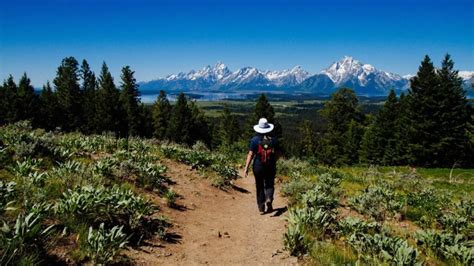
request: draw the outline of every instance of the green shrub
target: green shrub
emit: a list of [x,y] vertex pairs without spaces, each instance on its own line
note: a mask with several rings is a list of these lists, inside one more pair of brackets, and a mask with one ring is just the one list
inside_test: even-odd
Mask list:
[[168,189],[164,195],[164,197],[166,200],[167,206],[171,207],[175,207],[176,205],[176,201],[178,197],[178,194],[171,188],[169,189]]
[[379,223],[375,222],[369,222],[362,220],[358,218],[351,217],[347,217],[343,219],[341,219],[338,223],[338,228],[341,234],[345,236],[349,236],[355,233],[356,234],[364,233],[367,234],[371,234],[380,233],[381,231],[381,227]]
[[32,262],[36,263],[39,261],[35,261],[40,257],[39,255],[44,253],[43,248],[45,239],[52,229],[53,225],[46,228],[42,225],[43,218],[42,214],[37,211],[26,214],[19,214],[13,226],[3,221],[3,225],[0,229],[0,265],[13,265],[23,263]]
[[13,203],[15,197],[16,183],[14,182],[5,182],[1,180],[0,181],[0,214],[4,212],[6,207],[11,204]]
[[285,249],[289,251],[292,256],[301,256],[308,253],[310,247],[312,242],[306,235],[305,229],[305,225],[308,223],[309,219],[305,212],[300,209],[294,209],[289,212],[287,220],[288,222],[288,228],[284,235],[284,243]]
[[474,261],[474,251],[472,248],[472,240],[469,240],[466,236],[459,234],[453,234],[449,233],[437,232],[433,230],[427,230],[425,231],[420,231],[415,234],[415,238],[417,239],[417,244],[423,246],[432,250],[441,258],[449,260],[453,260],[458,262],[464,265],[471,265]]
[[378,260],[396,265],[419,265],[418,258],[418,251],[409,245],[407,241],[397,237],[390,236],[383,232],[380,234],[373,234],[357,233],[355,232],[349,237],[348,242],[359,254],[359,258],[363,261],[369,262],[372,260]]
[[108,230],[104,229],[104,223],[101,223],[98,230],[94,230],[91,226],[88,233],[86,244],[84,248],[87,256],[91,259],[94,264],[104,264],[112,261],[121,249],[125,247],[128,242],[128,237],[122,232],[123,226],[119,227],[115,226]]
[[401,199],[395,192],[391,186],[387,183],[382,182],[378,185],[372,186],[367,187],[362,193],[353,197],[349,199],[349,203],[351,207],[352,207],[360,213],[369,215],[375,219],[382,222],[388,214],[394,214],[402,208],[403,204]]
[[135,196],[133,192],[116,186],[109,188],[105,188],[99,187],[95,188],[87,186],[88,187],[79,187],[74,190],[69,190],[63,194],[63,198],[58,201],[56,208],[57,214],[68,216],[72,215],[78,219],[89,223],[98,224],[103,222],[109,225],[124,225],[127,230],[132,231],[145,224],[145,218],[154,212],[153,208],[149,202],[138,196]]

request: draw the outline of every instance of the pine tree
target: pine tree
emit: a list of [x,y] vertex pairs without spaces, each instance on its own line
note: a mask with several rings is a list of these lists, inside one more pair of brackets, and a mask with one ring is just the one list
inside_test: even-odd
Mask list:
[[178,96],[175,104],[172,109],[167,132],[168,139],[177,143],[184,143],[191,144],[192,142],[190,128],[191,130],[190,122],[192,114],[190,109],[187,103],[186,96],[181,92]]
[[252,123],[255,124],[261,118],[265,118],[271,123],[275,123],[275,118],[274,120],[275,114],[274,109],[269,102],[268,99],[265,95],[266,94],[261,94],[257,101],[252,118]]
[[56,90],[60,112],[60,125],[62,129],[67,131],[79,129],[82,125],[82,95],[78,81],[79,81],[78,64],[77,60],[73,57],[68,57],[63,59],[61,64],[58,68],[56,77],[53,82],[56,86]]
[[4,124],[5,124],[5,112],[6,114],[4,99],[5,101],[4,89],[1,83],[0,86],[0,126]]
[[123,124],[123,115],[122,111],[120,104],[119,96],[119,92],[114,83],[113,78],[107,67],[106,62],[103,63],[98,83],[98,87],[96,103],[96,123],[98,132],[108,132],[106,131],[114,132],[117,136],[121,133],[120,131]]
[[333,94],[331,98],[325,105],[320,114],[326,119],[326,129],[321,140],[319,152],[318,156],[321,162],[326,164],[335,165],[357,162],[355,151],[359,149],[360,140],[362,133],[360,131],[360,124],[362,120],[362,115],[358,108],[358,100],[353,90],[345,88],[342,88]]
[[152,107],[146,105],[142,103],[139,107],[139,121],[140,119],[139,126],[139,135],[146,138],[150,138],[154,135],[153,134],[154,131],[153,126]]
[[365,162],[378,164],[389,165],[397,164],[400,156],[398,153],[399,149],[398,145],[400,136],[399,121],[400,108],[398,100],[394,91],[391,90],[383,107],[378,112],[372,125],[368,129],[364,136],[363,144],[361,150],[361,154]]
[[209,147],[211,144],[211,137],[208,123],[204,113],[197,105],[194,101],[190,101],[188,104],[191,116],[189,123],[190,140],[188,142],[190,145],[194,143],[199,140],[205,143]]
[[59,113],[57,99],[56,94],[52,90],[49,80],[43,87],[43,89],[39,96],[39,112],[38,125],[43,128],[47,130],[53,130],[58,124],[57,117]]
[[408,94],[408,113],[407,111],[408,130],[407,134],[408,138],[408,149],[409,163],[424,166],[432,166],[438,164],[437,155],[437,148],[435,147],[439,142],[440,126],[440,109],[438,105],[442,99],[438,76],[431,60],[427,55],[425,57],[420,66],[416,76],[411,79],[411,87]]
[[37,97],[34,91],[34,89],[29,78],[28,78],[26,73],[24,73],[19,82],[18,87],[17,99],[18,117],[21,120],[31,120],[34,126],[37,114]]
[[246,128],[247,128],[246,137],[249,138],[255,134],[253,127],[258,122],[260,118],[266,118],[268,122],[274,124],[274,129],[272,134],[280,139],[279,141],[281,145],[284,142],[282,138],[282,128],[279,122],[275,120],[275,113],[274,109],[268,100],[265,94],[261,94],[257,101],[253,114],[248,118]]
[[169,123],[170,116],[172,108],[167,98],[165,91],[161,90],[152,108],[153,133],[154,137],[161,140],[165,139],[167,135],[166,135]]
[[397,146],[396,152],[397,156],[395,159],[396,164],[401,165],[405,165],[412,161],[411,156],[408,150],[408,144],[410,139],[409,134],[410,131],[408,125],[410,124],[409,115],[410,110],[409,105],[410,97],[405,95],[404,93],[401,93],[399,100],[399,107],[397,123],[396,127],[397,129],[397,143],[396,148]]
[[343,151],[344,153],[343,162],[347,164],[354,164],[359,162],[359,152],[364,131],[362,126],[359,122],[355,120],[351,120],[348,126],[347,130],[344,134],[344,140]]
[[2,88],[3,93],[3,97],[1,99],[1,104],[0,108],[2,108],[3,115],[3,119],[4,123],[11,123],[15,122],[19,120],[19,116],[17,100],[18,89],[12,75],[9,75],[8,79],[4,81]]
[[125,136],[135,136],[139,135],[140,130],[139,125],[140,127],[140,112],[139,108],[140,98],[139,100],[140,94],[138,90],[138,86],[134,77],[134,71],[131,70],[129,66],[122,67],[121,82],[120,100],[125,116]]
[[454,70],[454,63],[449,54],[447,54],[442,62],[441,68],[437,73],[440,84],[440,99],[438,100],[439,112],[438,134],[439,142],[433,145],[437,156],[436,160],[439,166],[451,167],[455,164],[458,165],[469,163],[467,156],[469,152],[467,149],[469,141],[468,132],[471,122],[471,109],[466,98],[466,93],[462,86],[462,80],[458,75],[458,71]]
[[82,128],[84,132],[88,133],[92,133],[96,131],[97,125],[95,124],[96,108],[96,98],[97,94],[96,89],[97,84],[95,74],[91,70],[87,61],[84,59],[81,66],[80,72],[82,80],[82,84],[81,88],[83,93],[83,119],[84,123]]
[[360,157],[362,162],[370,164],[381,164],[382,152],[379,147],[378,142],[379,139],[377,133],[375,123],[371,123],[367,128],[364,133],[361,144],[360,153]]
[[239,124],[235,116],[231,112],[228,105],[224,105],[224,106],[220,120],[219,130],[218,131],[219,145],[224,149],[231,146],[240,139],[240,131]]

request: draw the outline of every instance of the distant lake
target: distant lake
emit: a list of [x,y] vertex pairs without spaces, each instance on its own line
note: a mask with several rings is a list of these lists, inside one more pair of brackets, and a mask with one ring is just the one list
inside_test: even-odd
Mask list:
[[[237,100],[246,99],[250,96],[256,95],[262,92],[250,91],[244,91],[242,92],[184,92],[186,96],[191,98],[197,101],[207,101],[232,100]],[[144,103],[152,103],[155,101],[159,94],[153,92],[141,91],[141,101]],[[167,98],[171,101],[175,101],[179,93],[177,92],[167,92]]]

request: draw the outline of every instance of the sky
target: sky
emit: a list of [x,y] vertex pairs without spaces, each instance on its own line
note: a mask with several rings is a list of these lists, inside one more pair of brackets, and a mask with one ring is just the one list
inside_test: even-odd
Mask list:
[[222,62],[232,70],[247,66],[270,70],[283,70],[299,65],[311,73],[317,73],[347,55],[383,70],[403,75],[416,73],[418,67],[425,54],[429,55],[437,66],[447,52],[451,55],[458,70],[474,70],[474,0],[403,0],[399,1],[351,0],[315,1],[291,0],[227,0],[198,0],[194,1],[174,0],[163,1],[157,0],[52,0],[48,1],[32,0],[0,0],[0,81],[12,74],[17,81],[25,71],[36,87],[40,87],[48,80],[53,80],[58,66],[64,57],[73,56],[79,61],[86,59],[97,74],[104,60],[118,81],[121,68],[127,64],[134,70],[137,81],[147,81],[182,71],[187,71]]

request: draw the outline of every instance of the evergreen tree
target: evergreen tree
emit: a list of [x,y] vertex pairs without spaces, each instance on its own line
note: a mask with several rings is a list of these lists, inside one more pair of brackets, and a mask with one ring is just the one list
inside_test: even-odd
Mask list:
[[194,101],[188,103],[191,116],[189,123],[190,140],[188,142],[190,145],[194,143],[199,140],[204,142],[209,147],[211,144],[211,136],[208,123],[204,113],[197,105]]
[[154,130],[153,129],[153,125],[152,108],[142,103],[139,107],[139,121],[140,119],[139,128],[139,135],[146,138],[151,138],[153,135]]
[[181,92],[178,96],[177,100],[175,104],[172,109],[167,132],[168,139],[177,143],[183,143],[192,144],[191,134],[190,130],[191,128],[190,124],[192,115],[189,106],[188,107],[186,96]]
[[379,139],[377,134],[376,127],[375,123],[371,123],[367,128],[364,133],[361,144],[360,155],[361,161],[365,163],[374,164],[380,164],[382,160],[380,160],[382,152],[379,147],[378,142]]
[[240,131],[239,124],[235,116],[231,112],[228,106],[229,105],[225,105],[221,116],[219,128],[218,132],[219,144],[223,148],[231,146],[240,139]]
[[313,124],[312,122],[308,120],[304,120],[299,128],[300,138],[301,155],[308,157],[311,157],[315,155],[316,145],[316,140],[313,128]]
[[266,98],[265,94],[261,94],[261,95],[257,100],[257,101],[252,118],[252,123],[253,125],[257,123],[260,118],[265,118],[271,123],[275,123],[275,118],[274,120],[275,114],[274,109],[269,102],[267,96]]
[[120,104],[119,95],[119,91],[116,87],[114,83],[113,78],[107,67],[106,62],[103,63],[98,83],[98,87],[96,103],[96,123],[98,132],[108,132],[106,131],[114,132],[117,136],[121,133],[120,131],[123,124],[123,115],[122,110]]
[[399,100],[399,107],[397,123],[396,127],[397,129],[397,146],[396,152],[397,156],[396,160],[396,164],[402,165],[406,165],[410,161],[411,161],[409,152],[408,151],[408,144],[410,139],[408,125],[410,124],[409,115],[410,110],[409,103],[410,97],[405,95],[404,93],[401,93]]
[[353,90],[345,88],[342,88],[333,94],[331,98],[325,105],[321,112],[326,121],[326,129],[321,141],[318,155],[321,162],[327,164],[344,164],[356,162],[357,153],[354,152],[359,149],[360,138],[362,134],[359,129],[362,119],[362,115],[358,108],[358,100]]
[[2,113],[3,119],[2,119],[4,123],[11,123],[15,122],[19,120],[19,116],[17,100],[18,89],[12,75],[9,75],[8,79],[4,81],[2,88],[2,92],[3,96],[1,99],[1,104],[0,108],[2,108]]
[[122,68],[121,80],[121,84],[120,101],[122,105],[123,110],[125,114],[125,135],[129,135],[134,136],[139,135],[140,129],[140,113],[139,106],[140,100],[139,98],[140,94],[138,90],[138,86],[134,77],[134,71],[132,71],[128,65]]
[[39,97],[39,112],[38,125],[43,128],[47,130],[53,130],[58,124],[57,117],[59,112],[56,94],[53,92],[49,80],[43,87],[43,89]]
[[4,104],[5,104],[5,100],[4,89],[1,83],[0,85],[0,126],[4,124],[5,122],[5,114],[6,112]]
[[260,118],[266,118],[268,122],[274,124],[274,129],[272,132],[273,135],[279,138],[280,146],[283,142],[282,135],[282,128],[279,122],[275,120],[275,112],[268,99],[265,94],[261,94],[257,101],[254,111],[247,121],[247,127],[246,137],[249,138],[255,134],[253,127],[258,122]]
[[469,152],[468,148],[469,142],[468,130],[471,123],[471,109],[466,98],[466,93],[462,86],[462,80],[458,75],[458,71],[454,70],[454,63],[449,54],[447,54],[442,62],[441,69],[437,70],[438,79],[440,83],[440,91],[441,95],[438,101],[439,110],[438,135],[439,141],[434,144],[434,149],[437,156],[436,160],[439,166],[451,167],[455,164],[459,165],[469,163],[467,156]]
[[351,120],[348,126],[347,130],[344,134],[344,140],[343,151],[344,153],[343,162],[347,164],[354,164],[359,162],[359,152],[364,131],[362,126],[359,122],[355,120]]
[[363,161],[371,163],[387,165],[392,165],[397,164],[400,157],[398,144],[400,135],[399,122],[400,108],[398,100],[394,91],[391,90],[383,107],[378,112],[372,125],[368,129],[364,136],[363,144],[361,148],[361,154]]
[[82,95],[78,81],[79,81],[78,64],[77,60],[73,57],[68,57],[63,59],[61,64],[58,68],[56,77],[53,82],[55,84],[58,101],[58,105],[60,110],[60,125],[62,129],[67,131],[79,129],[82,124]]
[[411,87],[408,94],[407,101],[408,106],[407,119],[408,155],[409,163],[424,166],[431,166],[440,164],[437,153],[440,150],[436,147],[440,140],[440,129],[442,126],[440,123],[440,109],[439,105],[443,96],[439,84],[439,78],[429,56],[426,55],[420,66],[416,76],[411,79]]
[[18,87],[17,99],[18,117],[21,120],[31,120],[34,126],[35,125],[37,113],[37,97],[34,91],[34,89],[29,78],[28,78],[26,73],[24,73],[19,82]]
[[172,108],[167,98],[165,91],[160,90],[159,95],[153,105],[152,113],[153,135],[156,138],[161,140],[165,139],[169,123],[170,116]]
[[96,131],[97,125],[95,124],[96,110],[96,98],[97,94],[96,89],[97,84],[95,74],[91,70],[87,61],[84,59],[82,62],[80,72],[82,80],[82,84],[81,88],[83,93],[83,119],[84,123],[82,128],[84,132],[88,133],[92,133]]

